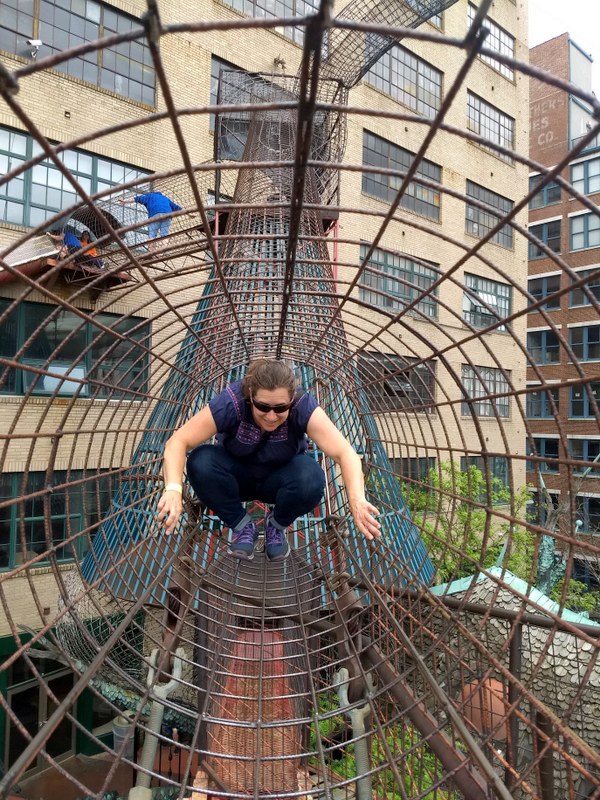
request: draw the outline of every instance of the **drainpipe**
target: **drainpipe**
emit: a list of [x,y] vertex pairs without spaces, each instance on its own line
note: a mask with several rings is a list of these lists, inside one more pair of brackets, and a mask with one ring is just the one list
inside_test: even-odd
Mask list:
[[[348,691],[350,674],[347,668],[341,668],[336,674],[334,681],[337,691],[341,710],[345,708],[351,722],[354,742],[358,800],[373,800],[369,746],[369,738],[366,734],[366,721],[371,711],[369,702],[359,707],[348,709],[349,704]],[[371,676],[367,674],[366,678],[370,688],[372,688]]]
[[165,709],[164,702],[180,683],[182,672],[182,660],[184,656],[184,648],[178,648],[173,659],[173,673],[170,681],[165,684],[157,684],[152,687],[157,666],[159,649],[153,649],[150,659],[150,666],[147,679],[147,685],[152,688],[153,699],[145,738],[139,765],[140,769],[137,775],[136,786],[129,790],[128,800],[151,800],[152,792],[150,785],[152,777],[150,773],[153,768],[159,741],[158,736],[160,732]]

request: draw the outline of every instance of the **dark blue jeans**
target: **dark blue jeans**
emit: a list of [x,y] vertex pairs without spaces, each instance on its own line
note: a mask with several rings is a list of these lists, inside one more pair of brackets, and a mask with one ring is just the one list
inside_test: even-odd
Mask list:
[[202,445],[189,452],[187,459],[187,476],[199,500],[207,507],[213,510],[226,525],[233,528],[243,519],[246,513],[241,501],[254,500],[274,505],[274,519],[282,526],[287,526],[300,516],[314,509],[323,497],[325,482],[323,470],[313,458],[305,454],[296,455],[287,463],[274,466],[266,477],[258,479],[253,476],[247,465],[231,456],[222,446]]

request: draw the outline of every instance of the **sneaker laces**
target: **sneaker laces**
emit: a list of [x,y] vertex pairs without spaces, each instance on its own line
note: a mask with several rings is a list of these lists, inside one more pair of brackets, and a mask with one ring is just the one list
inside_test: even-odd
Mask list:
[[283,531],[273,525],[272,521],[269,520],[267,528],[267,536],[268,544],[272,544],[277,545],[283,543],[285,537]]
[[235,533],[233,540],[234,544],[253,544],[256,537],[255,532],[255,528],[254,523],[248,522],[241,530]]

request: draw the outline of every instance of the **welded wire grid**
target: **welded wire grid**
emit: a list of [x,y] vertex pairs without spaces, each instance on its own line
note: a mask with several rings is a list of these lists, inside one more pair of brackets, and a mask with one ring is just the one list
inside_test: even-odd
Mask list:
[[[17,544],[5,549],[0,594],[16,647],[2,671],[25,662],[51,702],[47,723],[38,730],[22,723],[7,697],[1,699],[12,737],[22,735],[0,785],[6,798],[39,757],[84,794],[110,791],[121,763],[132,764],[131,785],[163,786],[166,796],[185,797],[572,798],[600,798],[598,624],[565,612],[576,553],[600,574],[598,540],[578,534],[580,471],[596,462],[569,459],[565,429],[558,425],[562,453],[550,462],[572,466],[558,509],[544,486],[546,456],[537,452],[526,403],[542,402],[540,392],[581,387],[587,398],[590,426],[600,423],[593,372],[579,361],[545,305],[574,289],[598,312],[598,269],[579,274],[514,220],[533,195],[524,195],[471,246],[452,240],[461,256],[437,269],[433,284],[406,278],[401,303],[370,260],[387,229],[399,222],[417,237],[435,227],[402,211],[401,201],[416,191],[460,194],[417,172],[477,54],[486,52],[478,16],[464,41],[408,28],[444,5],[403,3],[393,11],[389,2],[380,12],[351,6],[342,23],[327,5],[309,19],[200,22],[163,27],[152,4],[142,29],[110,40],[147,38],[181,157],[181,168],[87,196],[60,157],[63,150],[95,140],[120,126],[91,132],[85,139],[53,146],[38,131],[14,90],[70,56],[108,43],[90,44],[2,74],[2,96],[43,151],[4,177],[5,183],[46,156],[58,166],[81,200],[58,215],[77,233],[86,228],[94,234],[101,265],[49,246],[40,225],[3,250],[2,266],[11,297],[0,306],[2,389],[15,395],[2,406],[2,514],[19,519]],[[177,535],[165,540],[156,522],[162,449],[171,432],[262,354],[286,359],[363,457],[368,494],[382,511],[383,541],[368,546],[354,528],[336,467],[313,449],[328,478],[324,502],[290,531],[293,553],[283,565],[267,563],[261,548],[250,565],[226,555],[227,530],[186,492],[186,513]],[[430,39],[463,52],[463,67],[447,87],[441,109],[431,121],[385,111],[390,122],[423,126],[423,144],[408,171],[396,171],[395,199],[386,213],[339,206],[339,184],[363,166],[344,154],[346,117],[366,111],[345,106],[351,89],[394,35]],[[193,164],[158,46],[177,30],[199,33],[284,25],[304,27],[304,58],[297,77],[220,72],[218,106],[191,111],[215,114],[215,162]],[[129,712],[127,734],[107,763],[101,787],[88,785],[55,759],[54,738],[66,719],[104,754],[113,751],[81,723],[74,706],[86,689],[112,717]],[[537,300],[483,246],[508,225],[515,239],[533,241],[569,280],[553,293]],[[548,385],[517,334],[528,304],[573,361],[571,376]],[[119,200],[152,189],[162,190],[180,205],[167,237],[151,243],[145,216]],[[463,267],[477,259],[491,268],[520,301],[502,315],[465,281]],[[521,498],[524,456],[505,428],[507,403],[532,445],[534,514]],[[548,547],[567,567],[553,605],[539,589],[538,563]],[[71,667],[72,688],[58,698],[46,678],[40,651]],[[446,284],[475,299],[486,326],[439,300]],[[496,147],[469,129],[451,132],[538,171],[524,154]],[[534,371],[538,383],[529,387],[506,367],[510,348]],[[598,121],[564,162],[540,173],[547,184],[600,133]],[[23,630],[17,608],[24,592],[38,611],[39,626]],[[597,99],[538,72],[547,86],[572,92],[599,114]],[[509,491],[499,497],[491,463],[506,457]],[[26,310],[27,334],[11,350],[19,307]],[[20,460],[24,465],[15,496],[5,467]],[[562,190],[597,215],[597,208],[562,178]],[[360,233],[364,219],[377,220],[377,234],[366,243]],[[527,77],[533,68],[495,53],[494,57]],[[442,308],[457,324],[440,326],[432,307]],[[503,447],[491,452],[485,444],[491,429]],[[348,246],[360,247],[360,261],[344,261]],[[504,330],[505,349],[488,337],[493,330]],[[407,460],[435,467],[406,472]],[[161,688],[175,677],[175,689],[165,700]],[[52,519],[55,505],[65,514],[64,525]],[[353,223],[336,229],[340,211]],[[372,166],[371,176],[388,176],[389,170]],[[251,511],[260,522],[267,511],[257,505]],[[153,739],[159,755],[142,755]],[[41,313],[32,296],[52,305]],[[477,457],[483,473],[466,468]],[[153,116],[124,126],[151,124]],[[71,332],[58,342],[61,324]]]

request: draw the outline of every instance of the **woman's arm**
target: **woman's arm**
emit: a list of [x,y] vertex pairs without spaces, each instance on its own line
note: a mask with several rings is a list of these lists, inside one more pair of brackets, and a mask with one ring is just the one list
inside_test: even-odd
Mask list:
[[352,514],[358,528],[368,540],[379,537],[381,533],[381,526],[376,517],[379,513],[378,509],[368,502],[365,497],[364,483],[361,460],[346,438],[340,432],[322,409],[318,407],[313,412],[308,422],[307,433],[321,451],[333,459],[340,467],[343,481],[345,485]]
[[212,414],[209,407],[205,407],[174,433],[167,442],[165,446],[163,464],[163,472],[165,483],[165,490],[158,504],[158,517],[162,522],[165,531],[168,535],[173,532],[182,512],[182,500],[183,474],[187,452],[208,440],[217,433],[217,428]]

